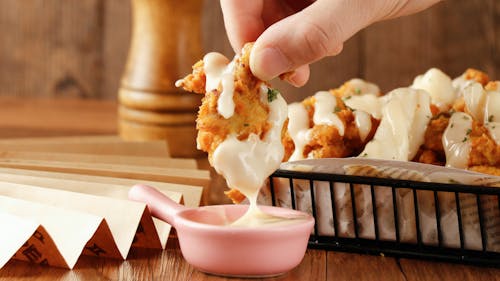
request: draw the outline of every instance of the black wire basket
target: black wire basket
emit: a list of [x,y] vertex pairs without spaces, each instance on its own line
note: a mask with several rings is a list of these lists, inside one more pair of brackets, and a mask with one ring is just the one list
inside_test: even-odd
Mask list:
[[[500,224],[500,189],[494,187],[466,185],[454,183],[436,183],[352,175],[294,171],[280,169],[271,175],[269,183],[272,205],[277,206],[281,205],[277,193],[277,188],[283,188],[283,184],[277,187],[276,182],[284,182],[289,196],[289,208],[298,209],[297,194],[297,181],[303,186],[309,185],[307,198],[311,207],[309,211],[316,220],[314,231],[310,236],[309,247],[313,248],[380,255],[437,260],[496,267],[500,267],[500,246],[496,239],[500,234],[496,229]],[[318,183],[329,192],[331,222],[328,227],[332,228],[328,235],[323,234],[318,227],[318,193]],[[372,216],[368,219],[373,227],[371,238],[361,235],[362,230],[358,220],[360,216],[356,193],[361,187],[371,201]],[[404,239],[400,213],[408,213],[408,209],[399,202],[398,194],[404,191],[412,213],[412,239]],[[350,197],[350,203],[344,204],[341,210],[336,205],[336,194],[339,184],[342,184]],[[384,205],[392,205],[392,209],[380,216],[378,195],[383,193],[387,195],[384,200],[391,201]],[[346,222],[345,211],[350,212],[349,217],[353,230],[350,235],[343,235],[339,225]],[[394,232],[392,238],[382,237],[381,220],[384,220],[385,229],[388,221],[392,224]],[[431,219],[422,220],[422,205],[433,206]],[[426,241],[423,231],[429,224],[433,225],[434,232],[433,241]],[[447,239],[451,224],[457,227],[455,243],[451,246]],[[455,216],[444,216],[443,209],[454,209]],[[464,214],[464,208],[475,210],[476,217],[471,220],[471,213]],[[473,241],[467,238],[471,229],[478,232]],[[441,201],[441,196],[446,196],[446,202]],[[466,207],[463,198],[469,198]],[[339,211],[343,212],[344,218],[339,217]],[[469,247],[472,242],[475,246]],[[364,223],[368,221],[365,216]]]

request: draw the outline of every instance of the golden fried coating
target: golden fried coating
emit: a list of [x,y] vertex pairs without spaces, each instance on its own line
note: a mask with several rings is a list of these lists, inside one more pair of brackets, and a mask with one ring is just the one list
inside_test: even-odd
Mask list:
[[499,90],[500,86],[500,81],[492,81],[488,82],[484,88],[486,89],[484,90],[491,91],[495,91]]
[[[448,125],[450,117],[453,111],[462,112],[467,112],[466,106],[463,97],[459,97],[454,103],[451,112],[439,112],[432,110],[434,116],[428,125],[425,135],[425,140],[418,153],[412,161],[430,164],[441,165],[446,165],[446,159],[442,141],[442,136]],[[489,136],[488,131],[481,122],[483,120],[474,120],[471,132],[469,136],[471,141],[471,151],[469,155],[469,161],[468,165],[470,170],[496,175],[498,175],[500,170],[500,148],[493,139]],[[472,80],[484,86],[486,90],[498,90],[498,81],[490,81],[488,75],[481,71],[470,68],[463,73],[462,77],[467,80]]]
[[464,72],[463,77],[467,80],[473,80],[483,85],[484,86],[489,82],[489,78],[487,74],[479,70],[471,68],[469,68]]
[[424,144],[420,148],[420,150],[412,161],[429,164],[440,165],[446,165],[446,159],[444,150],[442,142],[442,136],[448,125],[450,117],[450,114],[446,113],[442,113],[433,117],[429,123],[425,133]]
[[235,189],[230,189],[229,191],[225,191],[224,193],[228,198],[232,200],[233,203],[237,204],[242,202],[246,198],[239,190]]
[[197,142],[200,149],[209,153],[209,160],[217,146],[231,134],[236,134],[239,140],[245,140],[250,134],[254,134],[258,135],[262,138],[268,130],[270,125],[267,121],[269,114],[269,106],[260,101],[261,91],[260,87],[264,82],[256,78],[251,72],[249,66],[249,56],[252,45],[247,43],[244,47],[240,56],[236,56],[234,60],[235,65],[234,74],[234,93],[233,100],[235,104],[235,112],[230,118],[226,119],[218,113],[217,106],[219,97],[222,91],[221,85],[215,90],[210,91],[205,93],[205,86],[206,80],[205,72],[203,66],[203,61],[196,63],[193,68],[193,73],[184,78],[180,84],[185,90],[205,94],[198,113],[197,124],[198,133]]
[[481,173],[493,175],[498,176],[500,176],[500,167],[485,166],[483,165],[481,166],[473,166],[469,168],[469,170]]
[[193,65],[193,72],[182,79],[178,81],[180,83],[175,86],[183,87],[185,90],[199,94],[205,94],[205,86],[206,78],[204,70],[204,63],[202,59]]
[[[372,139],[379,124],[379,120],[371,117],[372,128],[365,140],[361,140],[360,134],[355,122],[354,112],[351,108],[347,107],[339,95],[345,92],[345,83],[341,88],[330,90],[330,93],[335,96],[337,104],[336,113],[339,118],[343,123],[345,127],[344,135],[341,136],[337,128],[333,126],[323,125],[316,125],[313,121],[315,98],[314,96],[306,98],[302,103],[308,112],[309,124],[309,128],[311,128],[310,141],[305,145],[302,156],[306,159],[309,155],[315,158],[338,158],[356,156],[361,152],[368,141]],[[285,149],[285,154],[284,161],[287,161],[292,154],[295,148],[294,144],[287,132],[282,139]]]
[[470,135],[472,148],[470,154],[469,162],[469,166],[485,166],[496,167],[500,168],[500,147],[490,136],[487,129],[481,124],[473,122],[473,127],[472,131]]
[[[472,126],[472,130],[469,135],[471,142],[471,151],[469,155],[469,169],[495,175],[500,171],[500,147],[491,137],[483,124],[473,121]],[[416,156],[412,161],[429,164],[442,165],[446,164],[445,154],[442,142],[442,136],[448,125],[451,114],[443,113],[433,118],[428,125],[425,135],[425,141]]]

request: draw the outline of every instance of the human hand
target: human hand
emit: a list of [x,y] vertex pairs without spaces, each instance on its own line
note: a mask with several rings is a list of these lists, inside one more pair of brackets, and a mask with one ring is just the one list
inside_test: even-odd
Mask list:
[[250,66],[253,74],[262,80],[270,80],[282,74],[290,72],[285,79],[291,84],[298,87],[304,85],[309,78],[309,64],[328,56],[334,56],[341,52],[344,42],[361,29],[375,22],[418,12],[441,0],[292,0],[221,0],[221,4],[226,30],[233,49],[238,53],[246,42],[255,42],[250,58]]

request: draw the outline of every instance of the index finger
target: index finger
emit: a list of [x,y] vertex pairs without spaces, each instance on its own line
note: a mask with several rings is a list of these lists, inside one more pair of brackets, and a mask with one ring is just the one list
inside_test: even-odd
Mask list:
[[224,19],[224,23],[230,43],[236,53],[240,52],[245,43],[255,41],[265,29],[265,25],[262,18],[263,0],[222,0],[220,1]]

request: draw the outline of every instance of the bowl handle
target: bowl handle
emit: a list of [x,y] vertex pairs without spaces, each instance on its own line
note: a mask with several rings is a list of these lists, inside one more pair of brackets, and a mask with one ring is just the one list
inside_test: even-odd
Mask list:
[[150,211],[153,216],[162,220],[174,226],[175,228],[175,218],[178,212],[185,210],[189,208],[177,203],[153,187],[141,184],[137,184],[132,187],[129,191],[128,196],[130,200],[146,203]]

